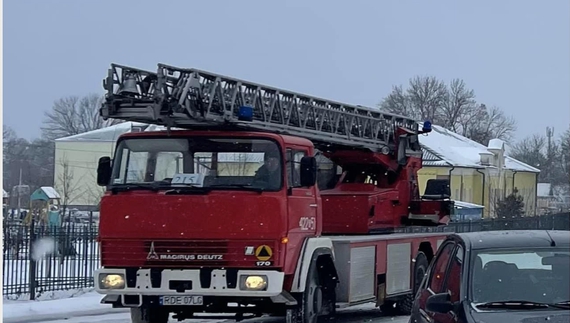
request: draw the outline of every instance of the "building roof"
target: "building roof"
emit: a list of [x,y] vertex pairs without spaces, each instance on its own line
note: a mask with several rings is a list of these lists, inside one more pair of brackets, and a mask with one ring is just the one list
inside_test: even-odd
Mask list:
[[53,187],[50,187],[44,186],[37,189],[37,190],[32,193],[31,200],[41,200],[58,199],[61,197]]
[[462,201],[455,200],[454,203],[455,207],[459,209],[484,209],[484,206],[478,204],[470,203]]
[[3,198],[8,198],[9,196],[8,192],[3,189]]
[[[432,125],[432,131],[426,135],[420,135],[419,140],[422,146],[424,153],[424,166],[439,166],[448,167],[453,166],[457,167],[482,168],[491,167],[482,165],[480,161],[482,154],[492,155],[493,153],[489,150],[504,150],[505,146],[503,141],[499,139],[495,139],[491,140],[488,147],[453,132],[437,125]],[[505,168],[512,170],[530,172],[541,172],[538,169],[505,155]]]
[[[156,125],[136,122],[124,122],[115,125],[91,131],[79,134],[56,139],[56,142],[113,142],[117,140],[120,135],[131,132],[150,131],[155,131],[166,130],[166,127]],[[179,128],[171,128],[174,130]]]

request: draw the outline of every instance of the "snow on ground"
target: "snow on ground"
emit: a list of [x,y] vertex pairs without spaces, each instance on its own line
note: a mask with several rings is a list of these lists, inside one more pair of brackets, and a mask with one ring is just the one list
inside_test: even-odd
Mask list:
[[41,322],[51,320],[60,320],[73,317],[92,315],[108,314],[125,312],[125,309],[114,309],[107,305],[100,304],[102,295],[92,292],[74,297],[54,300],[36,301],[10,301],[4,300],[3,305],[3,322],[7,323],[26,322]]
[[[55,300],[35,301],[4,301],[3,308],[3,322],[10,323],[130,323],[129,309],[114,309],[107,305],[100,304],[101,295],[94,292],[89,292],[75,297]],[[369,322],[376,323],[386,322],[399,323],[408,323],[409,316],[403,316],[392,317],[382,316],[381,312],[372,305],[362,305],[352,308],[339,310],[337,316],[338,322],[353,323]],[[193,319],[183,321],[189,323],[199,323],[234,322],[233,319],[207,318],[216,314],[203,314]],[[285,319],[278,317],[263,317],[245,320],[244,323],[282,323]],[[170,319],[171,323],[178,322],[174,319]]]

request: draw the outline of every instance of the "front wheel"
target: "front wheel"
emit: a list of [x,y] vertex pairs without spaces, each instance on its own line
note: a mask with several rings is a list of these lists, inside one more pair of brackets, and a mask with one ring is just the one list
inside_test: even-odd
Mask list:
[[141,307],[137,308],[131,308],[131,323],[168,323],[170,313],[161,308],[151,307]]
[[299,304],[295,308],[286,310],[286,323],[317,323],[318,317],[321,311],[323,300],[323,295],[316,264],[316,261],[310,267],[304,292],[299,298]]

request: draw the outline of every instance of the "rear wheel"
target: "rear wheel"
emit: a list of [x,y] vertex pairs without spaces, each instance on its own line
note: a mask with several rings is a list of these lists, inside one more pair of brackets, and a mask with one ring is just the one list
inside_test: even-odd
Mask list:
[[151,307],[141,307],[137,308],[131,308],[131,323],[167,323],[169,319],[170,313],[161,308]]

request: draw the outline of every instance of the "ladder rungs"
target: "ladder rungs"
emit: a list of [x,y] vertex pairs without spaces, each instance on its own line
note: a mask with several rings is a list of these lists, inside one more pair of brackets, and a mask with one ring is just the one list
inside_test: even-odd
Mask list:
[[[314,141],[328,142],[334,144],[365,147],[375,151],[393,144],[394,132],[397,127],[403,127],[414,131],[418,131],[418,124],[412,119],[365,108],[322,99],[194,69],[185,69],[159,64],[158,73],[154,73],[129,67],[113,64],[106,81],[107,101],[101,111],[102,116],[182,128],[191,128],[229,124],[239,127],[282,133],[304,137]],[[253,110],[253,121],[239,121],[239,109],[243,106],[250,106]]]

